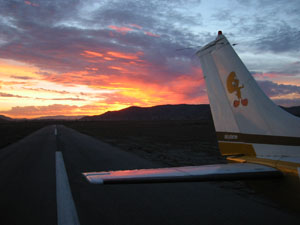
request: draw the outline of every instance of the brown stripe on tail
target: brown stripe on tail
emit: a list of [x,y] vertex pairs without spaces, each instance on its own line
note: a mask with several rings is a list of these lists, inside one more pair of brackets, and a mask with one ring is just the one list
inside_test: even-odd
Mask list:
[[255,150],[251,144],[240,143],[224,142],[218,141],[220,151],[222,155],[241,155],[252,156],[256,156]]

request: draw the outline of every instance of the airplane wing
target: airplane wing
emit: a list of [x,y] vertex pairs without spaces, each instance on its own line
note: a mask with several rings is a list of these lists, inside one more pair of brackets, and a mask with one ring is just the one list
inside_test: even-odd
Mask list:
[[274,168],[262,165],[247,163],[233,163],[229,164],[221,164],[197,166],[176,167],[166,168],[146,169],[128,170],[93,172],[82,173],[90,183],[97,184],[111,184],[134,183],[176,182],[185,181],[199,181],[222,180],[235,180],[248,178],[277,177],[282,175],[280,171]]

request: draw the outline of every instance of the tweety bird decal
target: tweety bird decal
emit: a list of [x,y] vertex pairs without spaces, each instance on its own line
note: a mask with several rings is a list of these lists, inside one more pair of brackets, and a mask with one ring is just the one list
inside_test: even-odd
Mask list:
[[242,96],[241,89],[244,88],[244,85],[240,85],[239,83],[239,79],[237,79],[235,72],[232,72],[228,75],[227,80],[227,88],[228,92],[232,94],[233,93],[236,95],[237,99],[233,101],[233,105],[234,107],[238,107],[241,103],[243,106],[247,106],[248,104],[248,99],[243,99]]

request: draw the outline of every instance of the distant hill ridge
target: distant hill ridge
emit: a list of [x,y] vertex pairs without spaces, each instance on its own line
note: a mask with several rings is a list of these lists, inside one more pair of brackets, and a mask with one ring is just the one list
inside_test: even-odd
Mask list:
[[[109,111],[103,114],[94,116],[87,116],[80,119],[80,120],[85,121],[105,121],[105,120],[109,121],[116,120],[114,121],[121,120],[212,120],[210,108],[208,104],[195,105],[181,104],[179,105],[162,105],[150,107],[140,107],[134,106],[117,111]],[[288,108],[282,107],[285,110],[295,115],[300,117],[300,106],[297,106]]]
[[134,106],[117,111],[109,111],[101,115],[83,117],[81,120],[87,121],[110,120],[192,120],[211,119],[211,114],[209,105],[204,104],[202,105],[192,105],[182,104],[180,105],[162,105],[150,107],[140,107]]
[[13,119],[9,117],[2,115],[0,115],[0,122],[14,121],[13,120]]

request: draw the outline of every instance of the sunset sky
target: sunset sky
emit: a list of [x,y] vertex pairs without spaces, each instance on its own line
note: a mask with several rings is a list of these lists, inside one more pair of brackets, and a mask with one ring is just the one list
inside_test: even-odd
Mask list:
[[207,95],[200,65],[195,53],[199,47],[214,39],[218,30],[222,30],[231,43],[237,43],[234,47],[237,52],[265,92],[270,97],[278,104],[285,106],[300,105],[300,0],[266,0],[254,1],[232,0],[151,0],[144,1],[132,0],[37,0],[28,1],[14,0],[0,0],[0,114],[15,118],[30,118],[55,115],[97,115],[109,110],[116,110],[131,106],[149,106],[165,104],[197,104],[208,103]]

